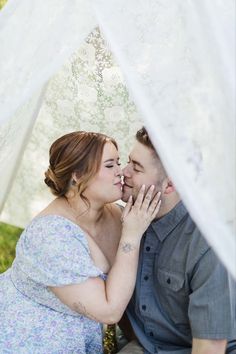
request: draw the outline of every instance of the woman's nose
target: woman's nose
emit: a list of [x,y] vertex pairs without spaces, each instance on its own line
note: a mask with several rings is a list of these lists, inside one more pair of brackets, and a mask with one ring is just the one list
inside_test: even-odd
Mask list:
[[120,166],[117,166],[116,173],[116,175],[120,175],[121,177],[122,173],[122,170]]

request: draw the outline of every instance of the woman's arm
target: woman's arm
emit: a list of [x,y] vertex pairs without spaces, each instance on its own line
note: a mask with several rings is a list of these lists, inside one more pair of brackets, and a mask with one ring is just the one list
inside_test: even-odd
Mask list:
[[153,192],[153,188],[149,189],[144,198],[144,188],[142,188],[133,207],[131,198],[125,208],[123,214],[123,226],[122,233],[115,261],[109,273],[106,282],[99,278],[91,278],[80,284],[75,284],[62,287],[50,287],[51,291],[65,304],[75,311],[97,321],[109,324],[118,322],[122,315],[132,294],[135,284],[138,261],[140,241],[143,234],[151,222],[156,216],[160,207],[160,194],[156,195],[151,202]]
[[193,338],[192,347],[192,354],[224,354],[226,349],[227,340],[213,340],[201,339]]

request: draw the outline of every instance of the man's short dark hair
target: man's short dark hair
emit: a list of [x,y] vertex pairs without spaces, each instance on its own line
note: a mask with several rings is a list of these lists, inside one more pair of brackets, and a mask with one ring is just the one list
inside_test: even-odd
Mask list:
[[137,131],[136,136],[137,141],[149,148],[154,152],[157,157],[158,157],[158,155],[155,148],[152,143],[150,139],[147,131],[145,127],[144,126],[139,130]]
[[158,167],[159,171],[160,174],[162,170],[162,174],[163,180],[167,175],[165,169],[159,156],[156,150],[151,141],[147,131],[145,127],[144,126],[139,130],[137,131],[136,136],[137,141],[145,146],[151,150],[154,160],[153,160]]

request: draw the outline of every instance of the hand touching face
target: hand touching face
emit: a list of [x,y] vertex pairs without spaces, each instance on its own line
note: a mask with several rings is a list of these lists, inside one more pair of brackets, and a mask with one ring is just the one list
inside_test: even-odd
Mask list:
[[147,188],[153,185],[156,187],[156,190],[162,191],[162,183],[165,176],[164,169],[159,161],[153,154],[153,151],[147,147],[137,141],[136,141],[134,146],[130,153],[129,160],[126,166],[123,170],[124,180],[122,199],[123,201],[127,202],[131,194],[135,200],[142,185],[145,184]]

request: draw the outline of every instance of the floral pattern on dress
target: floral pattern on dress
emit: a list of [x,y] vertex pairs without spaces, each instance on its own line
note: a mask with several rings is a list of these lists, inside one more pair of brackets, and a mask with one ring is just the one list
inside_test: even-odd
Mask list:
[[91,277],[105,277],[101,270],[94,265],[89,250],[87,239],[80,227],[64,217],[56,215],[45,215],[33,219],[23,232],[17,244],[16,251],[16,257],[11,268],[4,273],[0,275],[0,316],[1,320],[0,353],[39,354],[102,354],[102,328],[101,324],[75,312],[65,305],[49,290],[48,286],[61,286],[80,283]]

